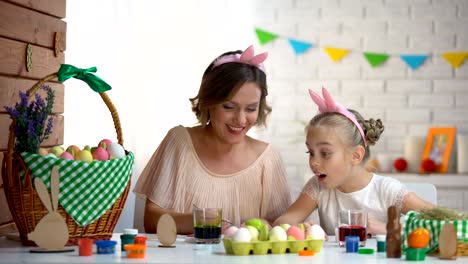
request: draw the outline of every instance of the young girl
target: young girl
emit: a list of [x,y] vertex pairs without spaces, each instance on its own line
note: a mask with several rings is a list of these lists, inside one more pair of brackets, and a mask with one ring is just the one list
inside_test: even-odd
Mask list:
[[341,105],[334,102],[327,90],[322,88],[323,98],[310,90],[309,92],[313,100],[319,107],[319,114],[312,118],[307,128],[306,144],[308,151],[310,167],[315,175],[306,184],[297,200],[290,206],[286,213],[281,216],[275,221],[274,225],[284,223],[295,224],[303,222],[314,210],[318,209],[320,224],[328,235],[334,235],[339,210],[346,209],[356,209],[368,211],[368,222],[367,233],[372,234],[386,234],[387,208],[395,204],[404,214],[410,210],[418,210],[433,205],[421,199],[413,193],[408,191],[400,182],[392,178],[382,176],[368,172],[364,166],[370,155],[369,146],[374,145],[384,130],[384,127],[380,119],[364,120],[360,114],[355,111],[347,109]]

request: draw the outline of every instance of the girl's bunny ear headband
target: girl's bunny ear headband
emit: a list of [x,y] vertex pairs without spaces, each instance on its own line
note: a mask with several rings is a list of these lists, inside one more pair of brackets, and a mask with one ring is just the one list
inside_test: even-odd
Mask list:
[[367,143],[366,139],[365,134],[362,127],[357,120],[354,114],[348,110],[342,105],[336,102],[334,102],[326,88],[322,87],[323,99],[317,94],[310,89],[309,88],[309,93],[313,101],[318,105],[320,113],[338,113],[343,115],[353,122],[358,129],[362,137],[365,147],[367,147]]
[[259,54],[255,55],[253,45],[251,45],[241,54],[236,54],[226,55],[219,58],[215,60],[213,64],[213,68],[214,68],[228,62],[235,62],[247,64],[252,65],[258,68],[264,72],[265,72],[264,64],[263,63],[266,59],[268,57],[268,53],[266,52]]

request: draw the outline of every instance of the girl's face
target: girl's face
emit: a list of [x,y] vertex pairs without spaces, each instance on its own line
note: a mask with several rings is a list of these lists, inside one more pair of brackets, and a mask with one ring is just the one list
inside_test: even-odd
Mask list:
[[211,125],[216,135],[224,142],[231,144],[241,143],[249,129],[256,123],[258,117],[261,94],[261,89],[256,83],[250,82],[242,85],[234,96],[228,101],[221,103],[209,108],[210,120]]
[[310,127],[307,132],[306,143],[309,155],[309,165],[313,172],[318,178],[321,185],[326,188],[336,188],[342,185],[348,178],[351,172],[352,166],[351,158],[352,156],[352,152],[337,132],[335,128],[324,126]]

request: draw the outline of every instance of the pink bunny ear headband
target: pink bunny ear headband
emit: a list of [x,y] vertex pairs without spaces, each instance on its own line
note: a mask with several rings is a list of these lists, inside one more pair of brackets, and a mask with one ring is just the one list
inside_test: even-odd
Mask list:
[[320,113],[338,113],[343,115],[353,122],[358,129],[361,135],[364,142],[365,147],[367,147],[367,143],[365,135],[363,130],[356,118],[355,115],[348,110],[342,105],[334,101],[331,97],[328,91],[323,87],[322,88],[323,99],[317,94],[310,89],[309,88],[309,93],[313,101],[318,105]]
[[238,54],[226,55],[219,58],[214,62],[213,67],[214,68],[228,62],[237,62],[251,65],[255,66],[264,72],[265,72],[265,69],[263,63],[266,59],[268,57],[268,53],[266,52],[259,54],[255,55],[253,45],[250,45],[242,54]]

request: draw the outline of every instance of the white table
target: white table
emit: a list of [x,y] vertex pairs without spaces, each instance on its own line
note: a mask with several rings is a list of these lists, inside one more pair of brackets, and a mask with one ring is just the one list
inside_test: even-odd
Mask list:
[[[94,254],[93,256],[83,257],[78,256],[78,248],[74,252],[66,253],[29,253],[30,247],[22,247],[20,242],[7,239],[4,237],[0,238],[0,263],[115,263],[228,263],[251,263],[260,264],[264,263],[268,264],[279,263],[357,263],[361,264],[372,263],[395,263],[406,262],[404,258],[400,259],[387,259],[385,253],[375,253],[372,255],[362,255],[355,253],[345,253],[345,249],[339,246],[334,242],[326,242],[321,252],[315,254],[315,256],[307,257],[302,257],[297,254],[285,254],[275,255],[271,254],[258,256],[238,256],[226,255],[222,244],[212,245],[199,245],[185,242],[185,237],[178,237],[175,248],[160,248],[155,236],[150,235],[145,259],[128,259],[121,255],[120,244],[114,255],[110,255]],[[442,260],[427,255],[425,263],[468,263],[468,257],[458,257],[456,261]],[[373,239],[369,239],[366,246],[370,248],[375,248],[377,242]],[[117,241],[120,241],[118,233],[112,238]],[[408,263],[423,263],[421,262],[407,262]]]

